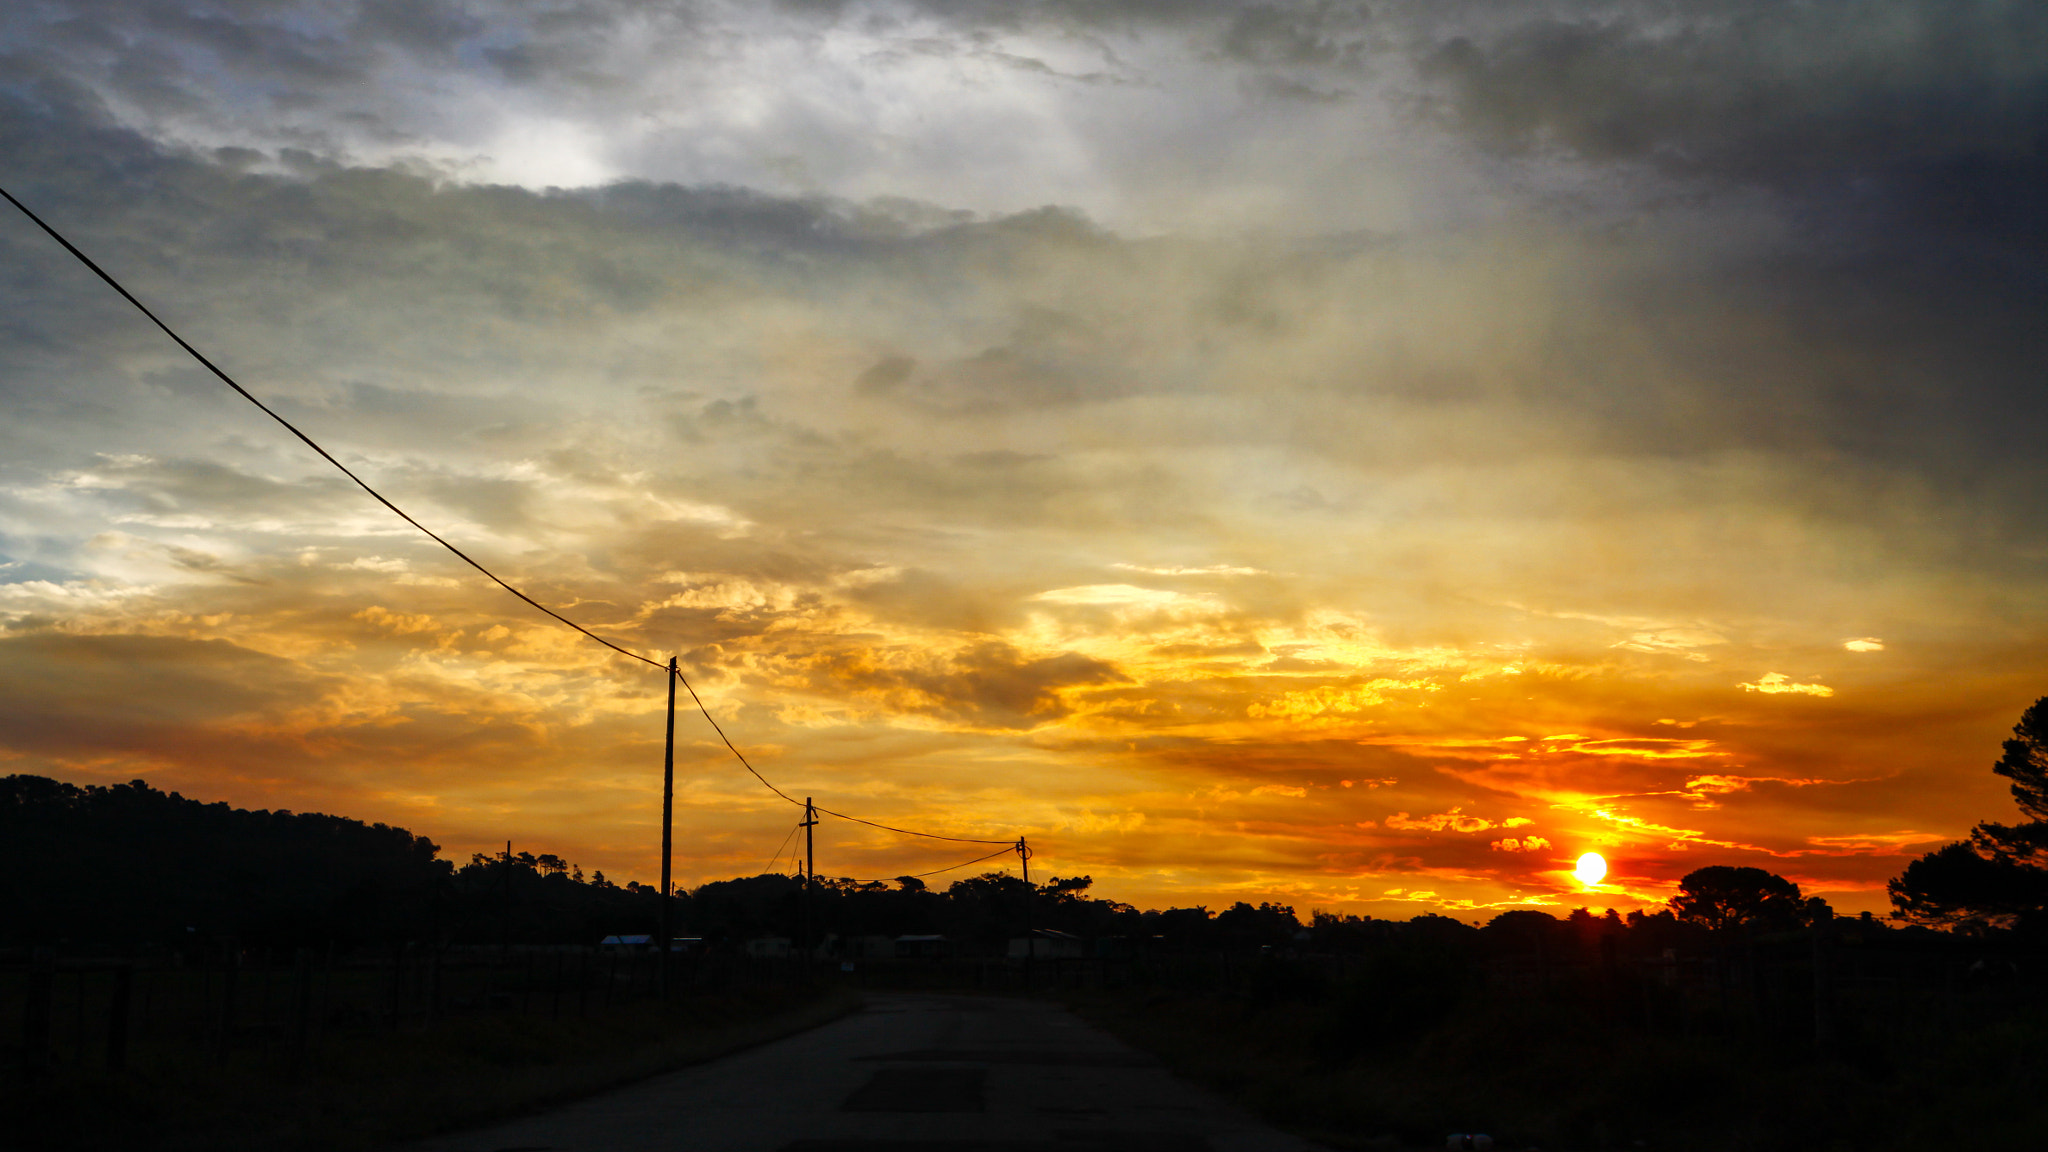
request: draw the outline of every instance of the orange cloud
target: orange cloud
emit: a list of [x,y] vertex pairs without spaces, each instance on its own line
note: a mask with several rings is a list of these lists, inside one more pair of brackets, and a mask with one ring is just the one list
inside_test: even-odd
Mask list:
[[1421,831],[1440,832],[1445,830],[1467,833],[1487,830],[1496,826],[1494,821],[1474,816],[1462,814],[1461,808],[1455,807],[1446,812],[1412,819],[1407,812],[1398,812],[1384,818],[1384,826],[1405,831]]

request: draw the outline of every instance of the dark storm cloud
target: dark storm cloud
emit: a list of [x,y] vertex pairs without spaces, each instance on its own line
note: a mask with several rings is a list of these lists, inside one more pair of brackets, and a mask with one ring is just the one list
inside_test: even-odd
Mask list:
[[1676,171],[1793,182],[1851,171],[1887,170],[1965,155],[2035,157],[2048,124],[2048,11],[2011,0],[1830,0],[1809,4],[1594,5],[1575,19],[1539,9],[1537,18],[1446,40],[1427,57],[1426,73],[1449,84],[1459,122],[1490,146],[1518,151],[1555,150],[1594,160],[1646,160]]
[[[1825,327],[1854,326],[1858,337],[1894,341],[1901,311],[1956,308],[1943,322],[1963,347],[2014,347],[2012,324],[2037,311],[2047,283],[2039,271],[2048,246],[2048,199],[2035,194],[2048,180],[2048,8],[2011,0],[1893,0],[1884,4],[1831,0],[1812,4],[1681,4],[1674,8],[1613,5],[1532,19],[1423,45],[1423,73],[1441,86],[1454,122],[1482,146],[1504,154],[1646,168],[1667,180],[1655,195],[1677,198],[1753,187],[1778,196],[1797,264],[1775,261],[1739,291],[1776,295]],[[2028,361],[1984,364],[1983,374],[2023,374],[2040,366]],[[1927,351],[1922,346],[1891,350],[1910,362]]]
[[445,64],[494,38],[498,56],[536,55],[562,40],[599,31],[639,7],[625,4],[564,5],[538,13],[526,5],[429,0],[386,0],[245,4],[142,0],[65,0],[20,8],[9,23],[12,39],[34,39],[55,52],[58,65],[105,76],[153,109],[171,111],[225,96],[253,94],[288,105],[324,91],[345,92],[368,82],[383,57],[395,54],[427,64]]
[[[1386,269],[1428,259],[1387,238],[1284,249],[1125,241],[1067,210],[980,220],[904,202],[855,205],[823,196],[779,197],[742,189],[631,182],[573,194],[445,185],[405,172],[312,164],[298,175],[254,175],[235,163],[166,148],[112,123],[75,85],[42,79],[13,90],[1,140],[8,186],[48,209],[197,337],[229,317],[266,321],[253,335],[238,329],[233,365],[260,377],[289,360],[322,365],[303,402],[323,406],[326,426],[392,447],[440,447],[449,427],[518,438],[549,428],[549,400],[489,386],[485,380],[540,380],[592,355],[587,345],[532,342],[539,325],[607,323],[675,304],[702,316],[773,299],[823,303],[880,285],[889,299],[938,316],[949,304],[932,286],[1011,283],[984,310],[1008,319],[968,351],[891,347],[847,372],[853,392],[924,415],[987,416],[1214,386],[1202,372],[1130,359],[1149,342],[1194,347],[1220,336],[1288,358],[1310,318]],[[1884,169],[1831,215],[1832,200],[1802,193],[1792,207],[1820,225],[1792,247],[1708,252],[1671,264],[1617,262],[1589,277],[1565,268],[1547,289],[1560,306],[1539,362],[1513,379],[1397,361],[1401,352],[1373,348],[1372,394],[1420,405],[1505,404],[1574,415],[1615,451],[1699,454],[1735,445],[1840,451],[1887,466],[1905,458],[1974,474],[2028,460],[2023,429],[2040,414],[2044,350],[2025,335],[2048,290],[2025,250],[1971,238],[2027,235],[2026,160],[1992,156],[1953,161],[1975,175],[1943,183],[1940,166]],[[39,238],[13,229],[0,235],[16,277],[5,314],[8,386],[28,411],[82,404],[25,381],[77,374],[94,361],[156,357],[161,387],[213,390]],[[689,437],[807,433],[741,396],[705,396],[674,427]],[[1514,61],[1559,33],[1528,30],[1499,38],[1457,76],[1482,121],[1493,53]],[[1652,374],[1601,353],[1619,337],[1649,331],[1668,367]],[[1291,368],[1314,387],[1349,389],[1362,375],[1335,353],[1332,362]],[[1335,421],[1301,430],[1339,456],[1356,454],[1356,429]],[[365,376],[461,381],[463,396],[365,381]],[[69,418],[101,427],[102,412],[79,405]],[[630,344],[597,350],[626,370]],[[959,483],[907,485],[941,498]],[[1952,197],[1947,217],[1922,206]],[[1061,301],[1079,285],[1097,297]],[[24,443],[23,460],[50,449]]]

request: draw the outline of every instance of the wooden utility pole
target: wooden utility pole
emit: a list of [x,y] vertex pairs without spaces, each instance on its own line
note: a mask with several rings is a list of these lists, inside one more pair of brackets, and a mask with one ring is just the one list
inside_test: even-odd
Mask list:
[[659,958],[659,993],[666,1000],[669,990],[672,933],[671,894],[673,775],[676,682],[679,677],[677,658],[672,656],[668,664],[667,691],[667,704],[662,811],[662,857],[660,875],[660,898],[657,954]]
[[1019,856],[1025,887],[1025,930],[1026,953],[1024,969],[1025,987],[1028,992],[1032,984],[1036,949],[1034,906],[1035,894],[1029,875],[1029,861],[1031,853],[1025,838],[1020,836],[1014,848]]
[[[815,863],[813,830],[819,821],[812,798],[807,796],[805,803],[805,818],[802,823],[805,830],[805,877],[803,893],[802,932],[800,947],[808,952],[812,948],[811,939],[813,933],[812,914]],[[807,962],[805,970],[810,970]]]

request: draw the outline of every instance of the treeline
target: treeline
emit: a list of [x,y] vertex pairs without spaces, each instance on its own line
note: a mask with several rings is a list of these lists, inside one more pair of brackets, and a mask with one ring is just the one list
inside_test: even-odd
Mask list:
[[[615,882],[552,854],[475,855],[460,868],[441,858],[437,845],[402,828],[319,814],[240,809],[155,790],[140,780],[106,788],[18,775],[0,779],[0,837],[22,865],[0,873],[9,915],[0,921],[0,945],[122,950],[211,948],[224,938],[259,947],[358,946],[406,941],[428,944],[590,945],[607,935],[655,932],[659,912],[656,888]],[[972,876],[938,889],[910,876],[888,883],[769,874],[710,883],[675,898],[676,932],[729,947],[765,935],[821,944],[861,936],[943,935],[961,955],[1001,955],[1027,926],[1115,944],[1117,954],[1191,952],[1359,954],[1405,944],[1541,949],[1562,958],[1591,941],[1634,955],[1701,947],[1717,929],[1770,932],[1827,920],[1832,914],[1789,882],[1754,868],[1707,868],[1688,876],[1671,908],[1654,914],[1577,911],[1563,921],[1535,909],[1506,912],[1482,929],[1448,917],[1425,915],[1399,922],[1316,912],[1304,923],[1291,907],[1271,903],[1147,910],[1089,895],[1090,877],[1054,878],[1035,886],[1005,872]],[[1864,932],[1892,931],[1865,916]]]
[[427,917],[452,873],[433,843],[404,829],[321,814],[236,809],[225,803],[206,804],[152,788],[139,780],[111,787],[73,785],[37,776],[13,775],[0,780],[0,839],[12,860],[0,873],[0,891],[7,914],[0,918],[0,942],[15,946],[68,942],[80,945],[138,944],[177,945],[190,938],[244,935],[287,943],[387,939]]
[[113,786],[81,786],[32,775],[0,777],[0,837],[13,863],[0,873],[0,948],[51,946],[73,950],[213,950],[223,938],[266,947],[353,947],[402,941],[504,940],[592,942],[591,932],[632,931],[652,921],[653,888],[574,879],[549,858],[520,854],[505,862],[455,868],[432,841],[407,829],[317,813],[241,809],[156,790],[140,780]]
[[[606,935],[654,933],[659,917],[658,889],[635,882],[619,884],[552,854],[475,855],[460,868],[440,857],[438,845],[405,829],[323,814],[241,809],[162,792],[139,780],[115,786],[77,785],[31,775],[0,777],[0,837],[18,864],[0,872],[0,947],[142,950],[213,948],[224,938],[259,947],[351,947],[407,941],[431,944],[593,944]],[[820,878],[807,887],[798,877],[772,874],[711,883],[675,897],[675,932],[729,945],[766,934],[813,941],[855,935],[943,934],[971,953],[997,954],[1029,924],[1087,936],[1144,935],[1183,945],[1286,946],[1301,926],[1288,907],[1238,905],[1214,916],[1204,908],[1141,912],[1126,903],[1088,898],[1089,877],[1026,885],[1019,877],[992,873],[956,881],[941,892],[909,876],[891,884]]]

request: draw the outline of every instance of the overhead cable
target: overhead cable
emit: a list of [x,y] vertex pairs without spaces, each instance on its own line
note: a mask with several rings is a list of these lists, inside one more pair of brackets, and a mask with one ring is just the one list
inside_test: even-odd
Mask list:
[[[677,678],[716,733],[739,762],[766,788],[792,805],[803,807],[805,802],[797,799],[777,787],[758,771],[728,737],[686,679],[677,671]],[[1012,841],[948,836],[898,828],[842,813],[820,806],[812,805],[816,810],[838,818],[903,835],[954,842],[986,844],[1012,844]]]
[[911,874],[911,878],[922,878],[952,871],[1014,852],[1014,845],[1002,851],[962,863],[920,874]]
[[[895,877],[889,879],[919,879],[952,871],[1009,854],[1015,850],[1014,844],[1004,850],[971,860],[927,872]],[[858,882],[866,884],[886,883],[886,880],[871,880]]]
[[[521,591],[393,503],[282,415],[264,403],[190,344],[105,270],[4,188],[0,188],[3,197],[160,329],[208,371],[318,454],[383,506],[506,591],[547,616],[623,656],[671,672],[686,689],[699,710],[732,754],[761,784],[790,804],[803,804],[768,781],[733,744],[680,670],[670,670],[669,665],[628,649],[593,632]],[[958,842],[996,844],[1004,841],[952,837],[897,828],[821,808],[839,818],[904,835]]]
[[801,822],[792,826],[764,869],[763,874],[771,872],[780,861],[784,850],[788,847],[798,828],[802,827]]
[[5,198],[139,311],[210,372],[316,452],[386,508],[519,599],[552,618],[620,654],[658,668],[667,668],[664,663],[631,651],[595,633],[531,598],[408,514],[367,483],[304,432],[252,394],[179,335],[100,266],[4,189],[0,189]]
[[[1004,851],[1014,850],[1014,841],[956,837],[915,831],[897,828],[864,819],[843,814],[817,805],[817,811],[856,823],[900,834],[961,843],[994,844],[1006,845]],[[1000,852],[992,855],[1004,854]]]

